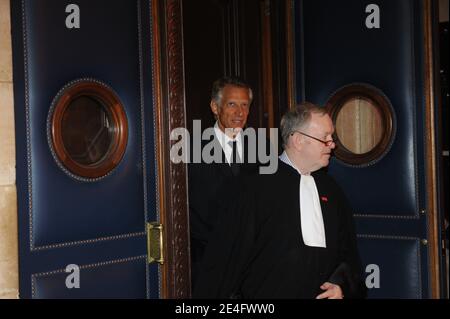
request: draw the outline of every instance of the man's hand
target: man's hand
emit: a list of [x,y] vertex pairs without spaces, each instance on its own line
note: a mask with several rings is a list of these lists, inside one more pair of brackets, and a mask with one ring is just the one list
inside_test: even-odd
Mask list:
[[342,289],[338,285],[330,283],[331,282],[326,282],[320,286],[321,289],[326,291],[316,297],[316,299],[343,299],[343,294]]

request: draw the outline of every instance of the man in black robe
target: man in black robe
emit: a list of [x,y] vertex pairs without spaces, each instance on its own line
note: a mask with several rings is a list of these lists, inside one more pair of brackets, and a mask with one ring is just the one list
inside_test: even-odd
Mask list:
[[334,299],[364,297],[365,293],[351,210],[343,193],[336,183],[322,168],[328,165],[332,150],[335,146],[332,137],[334,129],[331,119],[324,109],[308,102],[283,115],[281,130],[284,152],[280,157],[277,173],[270,175],[258,175],[241,188],[239,199],[229,198],[236,203],[228,213],[226,218],[220,221],[220,233],[206,252],[196,296],[206,298],[330,298]]

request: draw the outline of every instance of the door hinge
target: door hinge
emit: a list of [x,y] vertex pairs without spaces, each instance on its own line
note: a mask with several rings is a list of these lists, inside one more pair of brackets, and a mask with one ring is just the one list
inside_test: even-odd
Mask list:
[[156,222],[147,223],[147,257],[148,263],[156,262],[162,265],[164,261],[163,250],[163,225]]

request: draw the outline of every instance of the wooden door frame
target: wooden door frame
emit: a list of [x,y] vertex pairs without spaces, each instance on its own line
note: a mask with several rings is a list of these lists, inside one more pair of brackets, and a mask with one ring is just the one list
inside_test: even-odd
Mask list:
[[430,281],[430,293],[432,298],[439,298],[446,293],[441,293],[441,276],[440,261],[441,255],[439,250],[441,237],[440,234],[440,216],[439,212],[440,200],[438,196],[439,179],[438,174],[438,163],[439,159],[438,152],[442,152],[441,147],[438,146],[436,136],[440,129],[436,124],[436,120],[437,108],[439,104],[439,89],[436,83],[438,69],[434,62],[434,51],[435,45],[434,36],[437,12],[432,0],[423,0],[423,18],[424,24],[423,28],[424,36],[424,62],[425,106],[425,128],[424,126],[425,139],[426,192],[428,233],[429,257]]
[[175,164],[170,161],[170,146],[176,142],[170,140],[170,132],[177,127],[186,127],[186,118],[184,80],[183,46],[182,25],[182,9],[181,0],[152,0],[152,45],[154,81],[153,86],[155,108],[156,146],[158,174],[157,179],[159,218],[164,230],[164,263],[161,267],[160,298],[189,298],[191,294],[190,279],[189,221],[188,216],[187,187],[187,168],[185,163]]
[[294,0],[285,0],[286,4],[285,6],[286,10],[285,17],[286,24],[285,28],[286,32],[286,63],[287,71],[286,69],[287,83],[287,100],[289,109],[294,109],[296,105],[296,94],[295,61],[295,39],[294,32],[295,28],[294,11],[295,7]]
[[[153,85],[155,112],[156,147],[158,174],[157,180],[159,219],[164,228],[164,263],[161,268],[161,298],[189,298],[191,294],[189,227],[189,217],[187,189],[187,168],[185,163],[175,164],[170,161],[170,148],[176,141],[170,141],[170,132],[174,129],[180,127],[186,128],[186,114],[184,70],[182,0],[152,0],[152,25]],[[272,93],[271,72],[267,70],[271,65],[271,57],[269,54],[264,72],[264,80],[266,85]],[[262,35],[264,41],[270,38],[270,22],[267,18],[264,22],[267,31]],[[273,97],[271,93],[268,97],[272,102]],[[269,1],[265,3],[266,7]]]

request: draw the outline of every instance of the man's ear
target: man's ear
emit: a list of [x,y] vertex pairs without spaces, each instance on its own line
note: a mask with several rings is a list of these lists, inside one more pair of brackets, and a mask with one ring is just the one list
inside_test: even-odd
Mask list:
[[216,118],[217,118],[219,110],[218,112],[219,105],[218,107],[217,103],[213,100],[211,100],[210,105],[211,110],[213,113],[215,117]]
[[303,138],[302,140],[302,135],[300,134],[295,134],[291,137],[292,141],[292,142],[295,148],[298,149],[302,148],[303,145],[302,144]]

